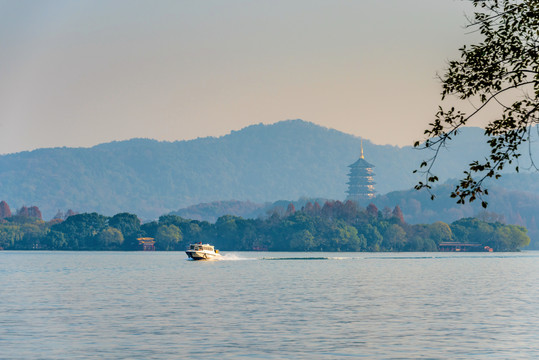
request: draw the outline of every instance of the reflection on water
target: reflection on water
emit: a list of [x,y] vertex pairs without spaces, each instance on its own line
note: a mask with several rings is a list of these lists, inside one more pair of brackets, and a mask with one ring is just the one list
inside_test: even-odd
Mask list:
[[186,261],[185,253],[41,252],[6,252],[0,252],[0,359],[91,359],[252,358],[273,359],[396,358],[444,358],[448,359],[539,358],[539,252],[502,254],[378,253],[225,253],[221,261]]

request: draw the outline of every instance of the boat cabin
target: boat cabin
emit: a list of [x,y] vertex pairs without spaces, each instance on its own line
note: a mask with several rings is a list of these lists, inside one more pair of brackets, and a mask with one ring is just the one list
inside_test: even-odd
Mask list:
[[208,244],[191,244],[189,248],[189,250],[202,251],[206,250],[209,251],[214,251],[214,246],[212,246]]

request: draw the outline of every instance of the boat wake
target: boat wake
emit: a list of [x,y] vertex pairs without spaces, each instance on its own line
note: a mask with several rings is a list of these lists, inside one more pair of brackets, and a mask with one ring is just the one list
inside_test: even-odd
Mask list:
[[320,256],[307,256],[303,257],[299,256],[281,257],[247,257],[232,253],[228,253],[230,254],[225,254],[214,260],[223,261],[238,261],[253,260],[276,261],[301,261],[324,260],[350,260],[359,259],[356,257],[342,257]]
[[311,256],[305,257],[243,257],[237,254],[229,254],[225,254],[218,258],[213,259],[219,261],[241,261],[254,260],[277,261],[301,261],[322,260],[351,260],[355,258],[351,257],[323,257],[325,256],[315,257]]
[[260,258],[260,260],[287,260],[291,261],[302,260],[348,260],[355,259],[352,257],[263,257],[265,258]]
[[[525,257],[539,257],[539,254],[526,254],[524,257],[521,253],[517,255],[510,253],[506,254],[492,255],[492,253],[484,253],[487,255],[473,255],[469,253],[457,253],[448,255],[436,253],[414,254],[410,256],[401,254],[395,256],[387,255],[379,256],[379,254],[366,254],[363,256],[321,256],[277,256],[273,257],[269,256],[255,257],[252,253],[247,256],[235,253],[228,253],[205,261],[261,261],[259,260],[268,261],[342,261],[383,260],[436,260],[445,259],[450,260],[464,257],[469,258],[479,258],[484,259],[516,257],[520,258]],[[191,261],[193,259],[185,259]]]
[[255,260],[259,260],[256,258],[243,257],[236,255],[238,254],[225,254],[215,260],[222,261],[236,261]]

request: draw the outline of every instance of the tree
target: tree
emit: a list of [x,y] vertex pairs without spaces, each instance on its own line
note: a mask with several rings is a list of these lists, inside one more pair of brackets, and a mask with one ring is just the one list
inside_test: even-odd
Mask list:
[[[433,122],[425,132],[427,140],[421,144],[418,140],[413,146],[433,150],[433,156],[420,164],[421,171],[425,176],[425,180],[418,183],[416,189],[431,189],[432,184],[438,181],[438,177],[431,171],[441,149],[457,134],[461,128],[485,113],[487,106],[498,106],[499,115],[489,121],[485,128],[485,134],[490,150],[488,157],[483,160],[473,161],[451,194],[461,204],[481,199],[483,208],[488,206],[482,195],[488,195],[488,189],[484,188],[483,183],[487,178],[499,178],[503,169],[519,159],[522,153],[525,141],[530,145],[532,138],[539,137],[536,126],[539,122],[539,48],[538,44],[539,14],[539,2],[535,0],[471,0],[477,10],[468,26],[474,30],[479,31],[483,39],[477,44],[462,47],[460,60],[450,61],[442,81],[442,101],[448,96],[453,95],[464,102],[478,101],[474,111],[468,114],[453,107],[447,110],[440,107]],[[537,169],[534,163],[530,152],[532,166]],[[520,170],[517,164],[515,171]]]
[[24,235],[20,226],[11,224],[0,224],[0,248],[5,249],[9,249],[14,248],[16,243],[21,240]]
[[361,224],[358,228],[358,232],[365,240],[366,238],[366,243],[365,248],[366,246],[367,251],[380,251],[380,246],[382,242],[383,238],[378,229],[374,226],[370,224]]
[[38,207],[37,206],[33,206],[28,209],[29,215],[29,216],[42,220],[42,214]]
[[314,237],[309,230],[303,230],[292,234],[290,241],[290,249],[293,251],[310,251],[314,249],[316,245]]
[[22,206],[18,211],[17,209],[16,215],[20,217],[29,217],[29,211],[28,207],[24,206]]
[[353,219],[357,219],[359,214],[359,208],[356,202],[350,201],[352,200],[347,200],[340,208],[339,214],[339,218],[346,220],[347,222],[351,222]]
[[1,201],[0,204],[0,219],[2,219],[7,218],[12,216],[11,211],[9,206],[5,201]]
[[309,215],[313,215],[314,213],[314,207],[312,203],[311,202],[307,202],[304,209],[305,213]]
[[370,217],[375,218],[378,216],[378,208],[372,203],[370,203],[367,207],[366,209],[367,213]]
[[159,250],[174,250],[179,243],[182,239],[182,234],[179,228],[175,225],[162,225],[157,229],[156,238],[155,236],[156,245]]
[[96,241],[99,248],[106,250],[118,249],[122,244],[124,240],[124,236],[123,236],[121,231],[116,228],[112,227],[107,227],[99,232],[96,236]]
[[485,243],[485,245],[492,247],[496,251],[516,251],[518,248],[529,245],[530,239],[527,234],[527,231],[524,227],[515,225],[506,225],[496,224],[491,235]]
[[319,246],[322,251],[360,251],[365,245],[358,236],[358,231],[355,227],[348,225],[345,221],[337,219],[325,219],[316,223],[317,229],[317,235],[319,235],[321,239]]
[[63,233],[70,249],[75,250],[93,250],[95,247],[95,236],[100,232],[107,227],[107,222],[108,218],[102,215],[95,213],[84,213],[82,214],[72,215],[62,222],[52,226],[51,230],[57,231]]
[[406,233],[401,226],[396,224],[391,224],[386,230],[383,236],[382,244],[386,250],[393,251],[398,251],[402,250],[405,244],[406,240]]
[[179,227],[186,223],[189,223],[189,220],[188,220],[176,215],[162,215],[164,216],[160,216],[158,220],[160,225],[174,225],[178,227]]
[[56,250],[60,250],[67,249],[68,245],[68,244],[63,233],[58,231],[50,230],[45,237],[43,242],[45,246],[49,249]]
[[387,206],[385,206],[382,211],[383,218],[386,219],[390,219],[392,216],[392,210]]
[[285,215],[288,216],[293,215],[296,211],[294,204],[291,201],[288,205]]
[[392,213],[392,216],[398,220],[400,224],[404,224],[405,223],[402,211],[398,205],[396,205]]
[[140,221],[135,214],[125,213],[119,213],[110,218],[108,222],[109,226],[117,229],[120,231],[124,238],[136,237],[140,231]]
[[45,237],[46,231],[43,226],[44,225],[43,221],[36,221],[33,223],[28,223],[21,225],[21,230],[24,235],[23,236],[19,245],[21,249],[39,249],[43,247],[42,241]]
[[434,241],[437,245],[442,242],[453,241],[453,234],[449,225],[446,223],[439,221],[428,226],[428,230],[429,238]]
[[319,215],[321,211],[321,208],[318,202],[316,200],[313,206],[313,209],[314,215]]

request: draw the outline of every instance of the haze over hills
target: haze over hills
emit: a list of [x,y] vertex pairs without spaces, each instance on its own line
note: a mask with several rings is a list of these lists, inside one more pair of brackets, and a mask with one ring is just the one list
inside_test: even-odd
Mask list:
[[[257,203],[272,202],[278,199],[297,199],[301,197],[316,197],[343,200],[345,196],[348,168],[359,156],[361,139],[357,137],[300,120],[289,120],[270,125],[253,125],[219,138],[208,137],[187,141],[163,142],[147,139],[139,139],[101,144],[90,148],[51,148],[0,156],[0,199],[5,200],[14,208],[24,205],[38,205],[46,218],[50,218],[59,210],[73,209],[79,212],[95,211],[107,215],[128,211],[147,219],[155,218],[162,214],[198,203],[232,199]],[[393,191],[410,189],[418,179],[412,172],[429,153],[408,147],[377,145],[365,139],[363,143],[366,160],[375,165],[376,192],[383,194]],[[437,173],[442,181],[460,174],[465,165],[482,149],[477,139],[483,132],[477,128],[466,128],[448,151],[442,153]]]

